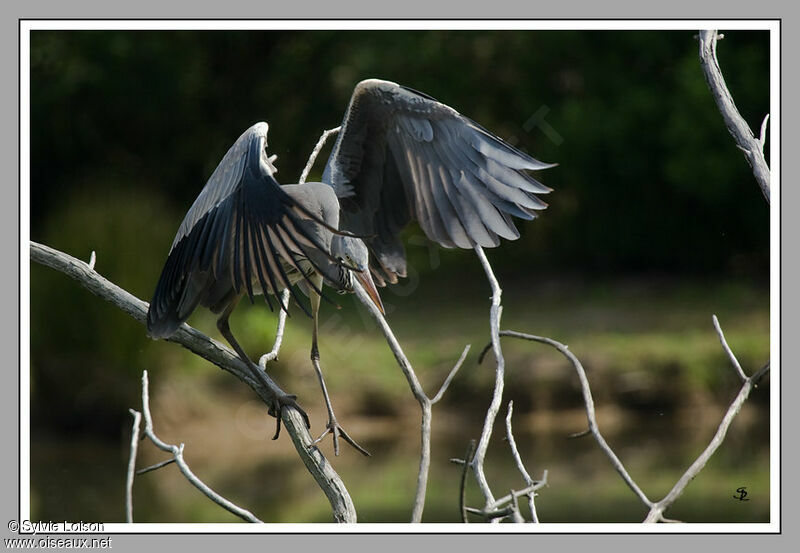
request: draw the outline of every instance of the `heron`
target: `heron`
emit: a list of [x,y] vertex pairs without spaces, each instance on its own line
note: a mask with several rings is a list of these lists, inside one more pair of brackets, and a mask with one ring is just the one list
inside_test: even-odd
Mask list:
[[[257,379],[264,383],[272,396],[269,412],[278,419],[275,439],[280,431],[281,410],[290,406],[297,409],[310,429],[309,418],[293,396],[280,390],[248,356],[231,332],[228,319],[241,298],[263,295],[270,310],[272,295],[280,309],[289,311],[279,295],[288,288],[292,298],[313,321],[311,359],[320,382],[328,413],[327,427],[313,444],[332,432],[336,456],[339,436],[365,455],[370,455],[344,431],[335,416],[320,367],[318,315],[325,285],[340,293],[354,292],[357,281],[382,313],[384,309],[377,289],[407,276],[407,263],[400,233],[414,219],[429,239],[445,248],[497,247],[501,239],[516,240],[520,235],[511,217],[532,221],[547,205],[539,196],[552,191],[527,173],[556,166],[534,159],[448,106],[423,93],[387,80],[369,79],[356,84],[320,182],[280,185],[276,179],[275,157],[267,153],[268,124],[260,121],[245,131],[222,158],[178,228],[148,310],[147,330],[154,339],[170,337],[200,304],[218,315],[217,328]],[[296,288],[309,298],[310,309],[306,308]]]

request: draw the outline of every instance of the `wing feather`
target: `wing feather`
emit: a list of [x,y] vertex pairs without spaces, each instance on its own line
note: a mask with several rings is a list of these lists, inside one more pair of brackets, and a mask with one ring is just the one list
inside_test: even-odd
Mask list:
[[511,216],[529,220],[548,205],[537,197],[552,191],[525,172],[545,169],[555,166],[535,159],[510,145],[467,117],[426,95],[388,81],[369,79],[356,86],[343,120],[342,127],[323,173],[323,182],[332,186],[338,197],[343,199],[341,228],[355,232],[373,235],[371,268],[380,281],[394,282],[405,270],[405,255],[398,235],[411,219],[417,220],[428,238],[445,247],[471,248],[477,245],[492,247],[498,245],[501,238],[512,240],[520,237]]
[[[243,133],[225,155],[187,213],[178,230],[148,310],[147,325],[151,337],[160,338],[171,336],[200,303],[217,311],[223,310],[234,297],[245,294],[252,300],[259,293],[276,295],[285,288],[291,288],[293,283],[284,266],[292,267],[296,260],[286,259],[284,250],[276,247],[270,235],[288,224],[296,234],[287,233],[292,242],[303,241],[307,247],[296,251],[315,252],[313,256],[304,256],[315,269],[329,273],[326,263],[335,263],[330,254],[330,229],[338,225],[338,209],[323,211],[312,195],[301,203],[285,191],[273,177],[274,170],[265,151],[268,126],[264,123],[258,123]],[[334,212],[336,220],[327,220],[325,212]],[[293,297],[308,314],[296,293],[292,289]],[[309,232],[308,228],[315,225],[320,229],[315,233]],[[298,223],[298,214],[306,221],[306,226]],[[272,310],[272,305],[267,297],[267,303]],[[279,301],[281,308],[287,308]]]

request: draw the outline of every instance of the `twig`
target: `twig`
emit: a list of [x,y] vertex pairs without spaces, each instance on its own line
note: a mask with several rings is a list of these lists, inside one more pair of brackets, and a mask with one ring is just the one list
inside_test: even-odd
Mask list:
[[519,501],[517,496],[515,495],[513,490],[511,490],[513,511],[512,514],[513,521],[516,523],[524,523],[525,521],[520,512],[519,505]]
[[[299,456],[331,503],[334,520],[338,522],[356,522],[356,513],[352,501],[342,480],[318,449],[308,447],[313,440],[305,426],[303,418],[294,408],[282,409],[282,420]],[[76,280],[89,291],[116,306],[142,324],[146,321],[148,304],[89,269],[87,264],[62,252],[31,241],[31,260],[59,271]],[[266,404],[270,405],[271,395],[261,382],[255,380],[240,358],[223,345],[184,323],[169,340],[179,344],[230,373],[251,387]]]
[[299,180],[299,184],[304,184],[313,165],[319,153],[330,135],[340,132],[341,126],[323,132],[317,144],[311,154]]
[[767,121],[767,117],[762,121],[760,138],[755,138],[751,130],[737,109],[726,84],[717,60],[716,49],[718,34],[716,30],[700,30],[699,35],[699,56],[705,79],[727,127],[737,145],[743,152],[747,161],[750,165],[763,194],[769,204],[770,198],[770,170],[764,158],[763,151]]
[[[645,522],[675,522],[663,517],[663,513],[680,495],[692,479],[696,477],[716,450],[722,443],[730,425],[749,395],[752,389],[769,370],[770,364],[768,363],[745,381],[737,396],[729,407],[713,438],[707,447],[682,476],[668,494],[658,502],[651,502],[629,475],[621,462],[602,436],[596,422],[590,388],[583,368],[580,362],[566,346],[552,339],[508,330],[500,331],[500,335],[544,343],[553,347],[567,357],[577,371],[583,392],[590,432],[611,461],[614,467],[626,483],[649,509]],[[495,508],[499,501],[487,508]]]
[[430,462],[430,448],[432,407],[434,400],[438,401],[452,378],[460,367],[469,349],[469,344],[465,349],[461,357],[446,379],[436,397],[432,400],[426,395],[412,367],[389,325],[370,297],[356,279],[354,279],[354,291],[357,297],[377,323],[384,335],[387,342],[411,389],[412,393],[419,404],[421,409],[421,451],[414,502],[412,512],[411,522],[421,522],[422,515],[424,508]]
[[[278,320],[274,344],[272,349],[269,353],[262,355],[259,361],[259,365],[262,370],[266,370],[266,364],[277,359],[282,344],[287,316],[287,310],[283,309],[279,309]],[[288,306],[290,290],[287,288],[283,290],[280,301],[283,306]]]
[[533,485],[533,480],[525,468],[517,447],[512,430],[511,420],[513,413],[513,401],[509,401],[506,419],[505,418],[506,426],[506,434],[512,454],[518,469],[527,485]]
[[448,375],[436,395],[431,399],[431,403],[434,404],[438,403],[441,399],[458,371],[461,367],[471,347],[468,343],[463,351],[461,356]]
[[722,348],[728,356],[728,358],[736,371],[743,382],[747,380],[747,376],[742,369],[742,367],[725,339],[725,335],[722,333],[722,329],[719,325],[719,320],[716,315],[712,315],[711,320],[714,324],[714,330],[716,330],[719,338],[719,343],[722,344]]
[[758,141],[762,152],[765,144],[766,138],[766,132],[768,121],[771,114],[767,113],[762,121],[760,129],[759,137]]
[[492,521],[498,521],[513,513],[513,506],[508,506],[502,509],[496,510],[482,509],[484,510],[468,507],[466,508],[467,512],[473,514],[483,517]]
[[495,381],[491,403],[487,410],[482,431],[474,457],[471,464],[474,473],[479,487],[485,499],[487,507],[496,502],[486,479],[483,465],[491,436],[493,426],[501,404],[504,385],[504,373],[505,363],[499,340],[499,326],[502,313],[501,300],[502,291],[489,263],[481,247],[477,245],[474,248],[488,279],[492,292],[490,315],[490,328],[492,348],[494,352],[496,361]]
[[[516,445],[512,430],[511,420],[513,412],[513,401],[509,401],[507,415],[505,420],[506,424],[506,436],[514,459],[518,469],[527,485],[530,486],[534,485],[534,482],[525,468],[520,454]],[[536,494],[533,490],[528,495],[529,504],[532,517],[532,522],[537,523],[539,522],[536,511],[534,499]],[[547,471],[545,471],[543,480],[546,480]]]
[[520,490],[511,490],[510,493],[498,499],[487,507],[488,510],[498,509],[508,504],[513,502],[514,498],[518,498],[528,494],[539,490],[547,485],[546,478],[546,470],[545,473],[545,478],[539,482],[533,481],[531,484]]
[[655,522],[669,520],[663,518],[663,513],[682,493],[686,487],[699,473],[705,466],[708,461],[724,440],[729,427],[735,417],[748,397],[752,389],[760,379],[769,369],[769,363],[751,377],[747,378],[733,402],[729,407],[713,438],[706,448],[681,477],[675,485],[665,497],[652,506],[644,522]]
[[575,369],[578,375],[582,391],[589,426],[589,430],[618,473],[629,487],[639,498],[646,507],[651,508],[653,504],[630,476],[622,463],[607,443],[598,428],[595,415],[595,410],[591,391],[585,371],[577,357],[564,345],[552,339],[513,331],[504,330],[500,332],[500,336],[506,336],[543,343],[555,348],[569,360]]
[[470,440],[466,456],[463,462],[460,484],[459,502],[462,521],[464,523],[468,523],[466,500],[466,479],[470,463],[474,455],[476,444],[475,440]]
[[175,458],[171,458],[166,460],[144,468],[136,471],[136,475],[142,475],[159,469],[175,462]]
[[249,511],[234,504],[214,491],[197,477],[191,470],[183,457],[184,443],[178,446],[164,442],[154,433],[153,424],[149,403],[149,387],[147,370],[142,374],[142,407],[145,421],[144,434],[158,448],[166,452],[171,453],[175,461],[185,478],[212,501],[233,514],[249,522],[263,522]]
[[126,522],[133,523],[133,510],[132,491],[135,472],[135,463],[137,455],[139,438],[139,433],[141,418],[141,414],[135,410],[129,409],[129,411],[133,417],[131,442],[130,443],[130,449],[126,481],[126,493],[125,497],[126,511]]

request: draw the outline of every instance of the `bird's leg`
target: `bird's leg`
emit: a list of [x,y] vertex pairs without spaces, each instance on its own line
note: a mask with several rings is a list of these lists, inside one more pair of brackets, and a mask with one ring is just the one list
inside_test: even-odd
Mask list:
[[277,422],[276,432],[272,440],[279,438],[281,422],[281,410],[286,406],[294,407],[303,417],[307,428],[310,428],[310,422],[307,413],[296,403],[296,395],[285,393],[249,358],[232,334],[229,324],[229,316],[238,302],[238,297],[225,310],[219,318],[217,322],[218,329],[249,369],[256,380],[261,382],[270,392],[273,396],[269,414],[276,417]]
[[[370,453],[354,441],[337,421],[332,406],[327,390],[319,362],[320,358],[318,346],[318,314],[320,303],[320,296],[313,290],[309,290],[309,296],[311,304],[313,324],[311,356],[311,361],[316,371],[325,400],[329,418],[326,428],[320,436],[311,443],[316,446],[329,432],[333,437],[335,455],[339,456],[339,449],[338,438],[340,434],[344,440],[355,448],[365,456],[370,456]],[[317,286],[321,289],[322,283],[322,278],[317,276],[318,280]]]

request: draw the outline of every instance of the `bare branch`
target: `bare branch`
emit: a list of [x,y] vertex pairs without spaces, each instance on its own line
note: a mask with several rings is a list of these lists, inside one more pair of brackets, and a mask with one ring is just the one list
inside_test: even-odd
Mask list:
[[555,348],[567,358],[575,369],[578,375],[582,391],[590,431],[600,447],[610,460],[615,469],[629,487],[639,498],[646,507],[652,508],[653,504],[630,476],[622,463],[607,443],[600,432],[596,421],[595,410],[591,391],[585,371],[577,357],[564,345],[552,339],[513,331],[504,330],[499,332],[499,336],[506,336],[543,343]]
[[751,130],[737,109],[726,84],[717,60],[716,51],[717,40],[721,37],[716,30],[700,30],[699,35],[699,56],[705,79],[727,127],[737,145],[743,152],[747,161],[750,165],[763,194],[769,204],[770,198],[770,170],[764,158],[763,151],[767,118],[762,122],[760,138],[756,140]]
[[[279,317],[273,348],[269,353],[262,355],[259,361],[259,365],[262,370],[266,370],[266,365],[267,363],[277,359],[282,344],[287,316],[287,311],[283,309],[279,309],[278,317]],[[283,306],[288,306],[290,291],[288,288],[283,290],[280,301]]]
[[421,450],[416,489],[411,522],[420,522],[424,508],[430,462],[430,451],[432,408],[433,403],[438,402],[463,362],[471,346],[467,345],[461,357],[446,379],[433,401],[426,395],[412,367],[389,325],[370,297],[356,279],[354,283],[354,291],[357,297],[377,323],[384,335],[387,342],[411,389],[412,393],[419,404],[422,412],[421,429]]
[[513,506],[508,506],[499,510],[478,509],[469,507],[465,509],[469,513],[477,515],[487,519],[493,522],[498,521],[512,514],[513,510]]
[[[692,479],[696,477],[724,440],[728,429],[752,390],[758,382],[769,370],[770,364],[768,363],[745,381],[740,391],[728,409],[714,436],[708,446],[682,476],[668,494],[661,500],[657,502],[650,501],[628,474],[621,462],[605,441],[598,428],[594,412],[594,406],[587,378],[580,362],[565,345],[549,338],[531,335],[513,331],[500,331],[500,336],[506,336],[544,343],[553,347],[566,356],[578,373],[584,397],[590,432],[611,461],[617,471],[626,483],[649,509],[645,522],[676,522],[662,516],[665,510],[677,499]],[[504,497],[489,506],[485,510],[497,509]],[[723,335],[715,316],[714,321],[719,334]],[[722,337],[723,347],[727,345]]]
[[471,346],[467,344],[461,356],[444,381],[440,389],[431,401],[432,404],[436,404],[440,401],[456,374],[463,364],[469,351]]
[[137,411],[129,409],[129,411],[133,417],[132,432],[128,465],[127,469],[125,502],[126,506],[126,522],[133,523],[133,511],[132,492],[135,470],[135,463],[137,455],[141,414]]
[[652,506],[644,522],[669,521],[663,517],[663,513],[682,493],[686,487],[699,473],[703,469],[710,458],[723,442],[731,423],[740,410],[756,383],[769,369],[769,363],[750,378],[746,378],[744,383],[736,397],[729,407],[714,436],[707,447],[681,477],[675,485],[665,497]]
[[324,146],[329,136],[339,132],[341,128],[341,126],[323,132],[317,144],[311,154],[299,180],[299,184],[304,184],[313,165],[319,153]]
[[460,490],[459,499],[462,522],[466,523],[468,522],[466,500],[466,479],[470,463],[474,455],[476,444],[475,440],[470,440],[466,456],[463,462],[460,484]]
[[512,506],[513,511],[512,512],[512,518],[515,523],[524,523],[525,521],[521,514],[519,510],[519,503],[518,498],[515,494],[513,490],[511,490]]
[[[284,408],[282,412],[282,420],[298,454],[331,503],[334,520],[338,522],[356,522],[356,513],[352,501],[341,479],[318,448],[310,448],[313,439],[308,432],[301,414],[292,408]],[[59,271],[76,280],[89,291],[116,306],[142,324],[146,322],[147,304],[88,268],[87,264],[61,252],[31,241],[31,260]],[[232,374],[252,388],[266,404],[270,406],[271,392],[260,382],[255,380],[241,359],[225,346],[184,323],[168,341],[177,343]]]
[[760,130],[759,137],[758,141],[762,152],[765,144],[766,138],[766,132],[768,121],[771,114],[767,113],[764,118],[761,125]]
[[488,510],[498,509],[508,504],[513,502],[514,498],[518,498],[538,490],[546,486],[546,470],[545,473],[545,479],[538,482],[532,482],[531,484],[520,490],[513,490],[508,494],[498,499],[487,507]]
[[491,436],[493,426],[501,404],[504,385],[504,375],[505,363],[499,340],[499,326],[502,313],[501,300],[502,291],[482,248],[476,244],[474,248],[489,281],[492,292],[490,315],[490,328],[492,347],[496,360],[495,383],[491,402],[486,414],[481,436],[471,465],[479,487],[485,499],[487,506],[496,502],[486,479],[483,465]]
[[366,308],[381,329],[411,389],[412,393],[419,404],[422,412],[421,431],[421,450],[414,503],[412,513],[411,522],[421,522],[422,515],[424,508],[430,462],[431,414],[432,403],[425,393],[411,365],[387,322],[370,297],[356,279],[354,279],[354,290],[358,299]]
[[166,460],[158,463],[157,463],[136,471],[136,475],[142,475],[159,469],[169,465],[175,462],[175,458],[170,458]]
[[506,436],[514,459],[518,469],[527,485],[533,485],[533,480],[525,468],[517,447],[513,434],[511,420],[513,413],[513,401],[509,401],[506,419],[505,418],[506,426]]
[[716,315],[714,314],[712,317],[713,324],[721,344],[731,363],[736,370],[740,378],[743,382],[747,380],[747,378],[739,362],[729,346],[725,338]]
[[506,495],[500,498],[488,505],[483,509],[477,509],[469,507],[463,508],[467,513],[471,513],[485,518],[491,520],[500,520],[505,517],[512,516],[515,522],[524,522],[519,512],[518,501],[520,497],[532,494],[546,485],[546,481],[547,471],[545,471],[543,480],[532,484],[521,490],[512,490]]
[[[514,459],[518,469],[527,485],[530,486],[534,485],[534,482],[525,468],[514,438],[512,429],[511,420],[513,412],[513,401],[509,401],[507,415],[505,420],[506,424],[506,436]],[[528,495],[529,504],[532,517],[532,522],[537,523],[539,522],[535,506],[535,492],[532,490]],[[544,479],[546,482],[546,470]]]
[[88,264],[89,269],[93,270],[95,266],[96,260],[96,251],[92,250]]
[[185,478],[212,501],[237,516],[248,522],[262,522],[249,511],[234,504],[214,491],[197,477],[191,470],[183,457],[184,443],[178,446],[166,443],[156,436],[153,429],[153,423],[149,405],[149,386],[147,372],[145,369],[142,376],[142,407],[145,421],[144,434],[158,448],[166,452],[171,453],[175,461]]

